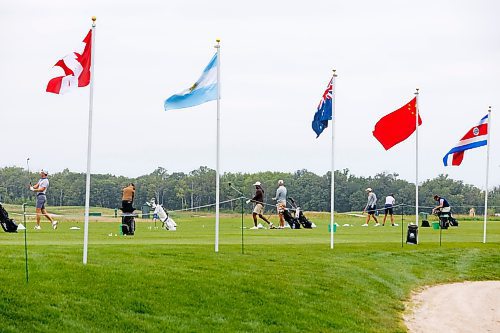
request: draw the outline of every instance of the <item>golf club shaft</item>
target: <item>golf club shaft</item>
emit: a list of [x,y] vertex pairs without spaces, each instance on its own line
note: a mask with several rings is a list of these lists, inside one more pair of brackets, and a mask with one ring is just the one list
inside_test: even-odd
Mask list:
[[27,162],[26,160],[27,166],[28,175],[29,185],[31,186],[32,184],[30,178],[30,174],[29,159],[31,158],[27,158]]
[[230,184],[229,183],[230,188],[231,188],[238,193],[243,196],[245,195],[240,191]]

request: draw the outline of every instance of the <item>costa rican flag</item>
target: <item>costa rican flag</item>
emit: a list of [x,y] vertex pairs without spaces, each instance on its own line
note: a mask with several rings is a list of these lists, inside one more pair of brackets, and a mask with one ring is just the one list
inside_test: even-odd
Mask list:
[[455,166],[459,166],[463,159],[465,151],[471,149],[476,148],[487,145],[488,123],[488,115],[484,116],[478,124],[470,129],[455,146],[444,156],[443,160],[444,166],[448,166],[450,161],[449,160],[451,157],[451,165]]

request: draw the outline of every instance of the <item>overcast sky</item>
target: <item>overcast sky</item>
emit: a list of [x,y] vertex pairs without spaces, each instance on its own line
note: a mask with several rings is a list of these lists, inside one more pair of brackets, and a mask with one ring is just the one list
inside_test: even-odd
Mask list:
[[29,156],[31,169],[45,168],[54,173],[66,168],[84,173],[86,164],[89,88],[81,88],[65,96],[45,93],[47,81],[63,72],[52,67],[60,58],[76,49],[91,27],[91,15],[97,16],[94,68],[94,106],[92,172],[134,177],[149,173],[161,165],[170,172],[181,171],[188,172],[202,165],[215,168],[216,136],[216,101],[192,108],[165,112],[162,105],[166,98],[191,86],[214,54],[215,38],[221,38],[221,172],[294,171],[304,168],[322,175],[330,170],[331,126],[317,139],[311,128],[313,114],[334,68],[338,73],[336,94],[335,155],[336,170],[347,168],[357,176],[372,176],[380,172],[395,172],[408,181],[415,182],[415,135],[387,152],[372,135],[373,127],[380,117],[397,109],[414,97],[415,88],[420,88],[419,106],[423,123],[419,130],[419,181],[447,173],[451,178],[484,187],[486,165],[486,147],[466,152],[462,166],[445,168],[441,162],[444,154],[493,107],[490,154],[490,186],[500,185],[500,89],[500,1],[488,1],[386,1],[260,1],[115,1],[91,0],[74,2],[29,0],[25,1],[1,1],[0,8],[0,98],[0,144],[2,148],[0,166],[25,166]]

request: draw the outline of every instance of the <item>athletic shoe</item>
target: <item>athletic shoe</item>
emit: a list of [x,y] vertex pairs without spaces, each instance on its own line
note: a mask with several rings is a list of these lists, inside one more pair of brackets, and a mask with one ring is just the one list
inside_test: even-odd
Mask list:
[[373,226],[377,227],[380,226],[380,225],[381,224],[377,223]]
[[259,229],[265,229],[263,225],[260,223],[259,223],[257,227]]
[[254,230],[258,229],[258,227],[256,226],[254,226],[249,229]]
[[360,226],[364,227],[368,227],[368,224],[366,223]]
[[41,226],[37,225],[35,225],[34,229],[37,230],[41,230]]
[[395,227],[399,226],[399,224],[392,224],[392,226],[396,226]]
[[54,230],[56,230],[58,226],[58,221],[53,221],[52,226]]
[[270,223],[269,228],[272,229],[276,229],[276,227],[272,224],[274,223]]

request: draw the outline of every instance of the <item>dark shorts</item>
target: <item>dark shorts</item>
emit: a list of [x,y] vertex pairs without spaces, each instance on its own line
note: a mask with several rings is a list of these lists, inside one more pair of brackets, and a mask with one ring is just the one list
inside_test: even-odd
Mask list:
[[372,205],[374,206],[369,206],[367,212],[370,216],[371,215],[375,214],[376,210],[376,205]]
[[393,205],[389,204],[386,204],[384,208],[385,214],[388,214],[393,215]]
[[45,209],[46,197],[46,195],[44,194],[37,194],[36,199],[36,208]]
[[131,213],[136,209],[133,206],[131,201],[129,201],[123,200],[122,203],[122,209],[121,207],[122,212],[127,213]]

